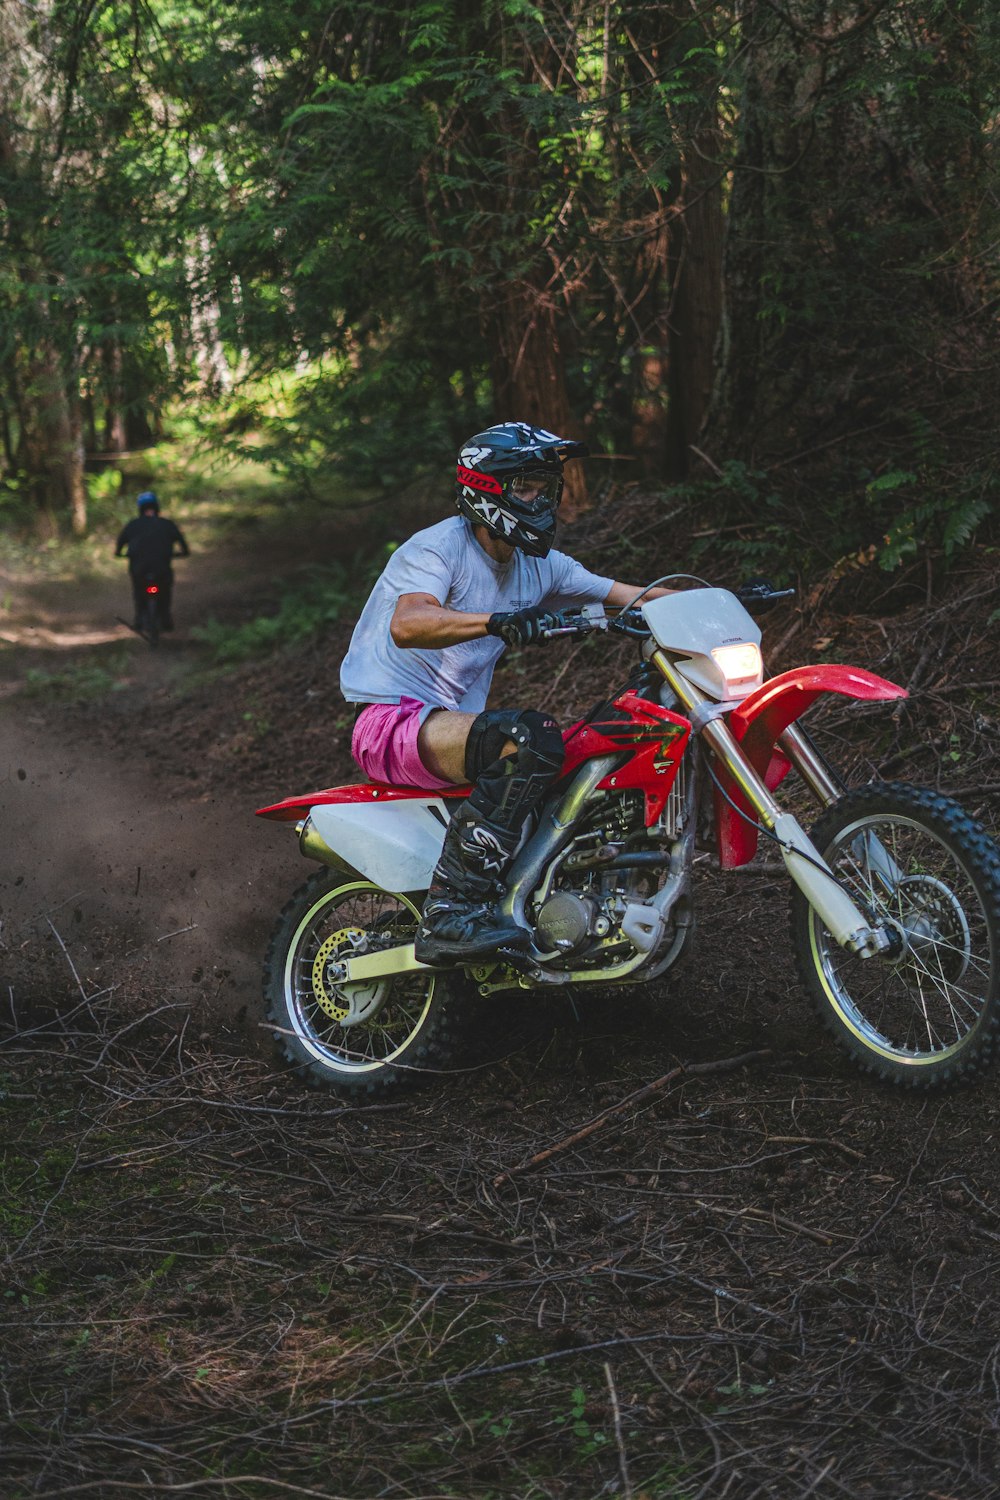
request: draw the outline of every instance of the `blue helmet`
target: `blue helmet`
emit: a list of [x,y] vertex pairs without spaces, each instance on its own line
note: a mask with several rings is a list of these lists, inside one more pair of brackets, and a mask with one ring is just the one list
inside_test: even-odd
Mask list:
[[152,490],[147,490],[139,494],[137,498],[137,508],[140,513],[150,508],[159,514],[159,502],[156,492]]

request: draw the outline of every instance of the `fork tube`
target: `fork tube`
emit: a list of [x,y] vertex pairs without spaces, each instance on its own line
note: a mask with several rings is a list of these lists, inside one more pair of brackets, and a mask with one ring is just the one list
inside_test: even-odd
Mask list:
[[777,737],[777,742],[821,805],[828,806],[838,799],[846,790],[844,784],[822,756],[808,734],[799,725],[791,724]]
[[[817,912],[839,945],[868,958],[883,946],[880,934],[873,931],[847,891],[842,887],[793,815],[782,810],[749,762],[729,726],[722,717],[708,720],[701,726],[700,734],[730,775],[763,826],[776,835],[788,873]],[[712,701],[678,673],[666,653],[658,648],[652,659],[682,703],[690,708]]]
[[[757,815],[767,828],[772,829],[783,811],[751,767],[728,725],[720,718],[711,720],[700,729],[701,737],[713,749],[736,783]],[[652,654],[652,659],[684,706],[691,708],[712,701],[693,684],[678,673],[666,653],[659,649]]]

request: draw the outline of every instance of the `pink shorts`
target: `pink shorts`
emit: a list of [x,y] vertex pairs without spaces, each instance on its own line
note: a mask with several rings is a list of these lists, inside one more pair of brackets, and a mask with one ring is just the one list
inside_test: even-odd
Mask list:
[[412,786],[433,790],[449,787],[455,784],[438,777],[423,764],[418,753],[417,742],[426,704],[404,696],[398,704],[371,704],[358,716],[353,732],[351,750],[356,761],[369,779],[399,786]]

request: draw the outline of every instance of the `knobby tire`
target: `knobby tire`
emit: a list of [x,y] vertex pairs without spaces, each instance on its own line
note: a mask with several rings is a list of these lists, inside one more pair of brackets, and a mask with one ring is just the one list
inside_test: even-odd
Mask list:
[[279,917],[270,942],[264,969],[264,1001],[279,1055],[311,1083],[322,1084],[342,1095],[372,1097],[403,1090],[444,1069],[452,1059],[458,1043],[449,1007],[453,999],[467,999],[473,988],[461,972],[416,971],[365,984],[341,985],[327,976],[338,959],[382,943],[389,945],[412,940],[419,914],[418,904],[363,880],[352,880],[326,868],[313,874],[294,894]]
[[814,842],[870,921],[882,921],[893,934],[894,949],[888,956],[862,959],[839,949],[800,890],[792,896],[792,940],[803,982],[822,1021],[838,1045],[861,1070],[902,1088],[925,1090],[965,1082],[994,1064],[1000,1035],[1000,850],[983,827],[950,798],[902,783],[874,784],[844,794],[823,813],[811,833]]

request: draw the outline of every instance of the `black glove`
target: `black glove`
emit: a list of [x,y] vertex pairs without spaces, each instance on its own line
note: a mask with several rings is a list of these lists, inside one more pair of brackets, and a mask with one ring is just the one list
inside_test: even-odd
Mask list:
[[561,627],[563,623],[560,613],[541,606],[532,607],[508,612],[497,612],[491,615],[486,626],[487,633],[500,638],[509,646],[522,646],[541,643],[544,639],[544,632]]

